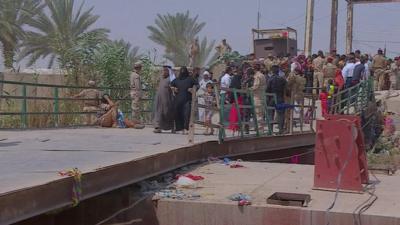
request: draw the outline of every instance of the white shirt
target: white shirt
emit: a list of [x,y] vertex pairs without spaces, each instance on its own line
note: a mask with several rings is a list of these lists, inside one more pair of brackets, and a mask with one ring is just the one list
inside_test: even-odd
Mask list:
[[227,92],[224,90],[222,90],[224,88],[229,88],[231,83],[231,76],[229,74],[225,74],[222,78],[221,80],[221,92],[219,93],[223,94]]
[[199,88],[198,92],[201,94],[202,94],[207,91],[207,84],[209,83],[213,83],[210,79],[206,81],[207,80],[202,79],[199,83],[200,88]]
[[368,61],[364,64],[365,68],[365,79],[368,80],[370,75],[370,62]]
[[345,67],[342,70],[342,75],[345,81],[347,81],[345,80],[349,77],[352,77],[353,75],[354,69],[356,64],[352,63],[347,63]]

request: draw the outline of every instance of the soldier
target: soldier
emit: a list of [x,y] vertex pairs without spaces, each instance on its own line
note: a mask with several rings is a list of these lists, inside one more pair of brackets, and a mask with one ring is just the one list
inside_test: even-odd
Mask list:
[[335,60],[331,57],[328,57],[327,60],[327,64],[323,66],[323,80],[324,80],[323,84],[325,84],[322,86],[328,86],[328,82],[330,79],[334,80],[335,78],[337,66],[333,64],[333,60]]
[[139,62],[135,62],[133,70],[130,76],[131,91],[132,105],[131,104],[132,110],[132,120],[137,123],[139,123],[140,119],[140,100],[142,96],[142,89],[140,75],[142,68],[142,64]]
[[266,58],[264,62],[265,67],[269,74],[271,71],[272,67],[274,63],[274,56],[273,58],[272,54],[268,54],[267,60]]
[[[314,76],[313,87],[316,88],[317,86],[320,88],[324,87],[323,86],[323,66],[325,63],[324,55],[322,51],[318,51],[318,56],[313,61],[314,72]],[[314,89],[314,94],[316,94],[317,93],[316,89]]]
[[226,39],[223,39],[221,44],[216,47],[216,51],[218,52],[219,58],[223,57],[226,53],[230,53],[232,50],[232,49],[228,43],[227,43]]
[[88,125],[94,125],[97,120],[96,115],[96,114],[100,109],[99,104],[100,106],[100,100],[102,96],[101,92],[97,89],[96,90],[96,85],[95,81],[90,80],[88,83],[89,89],[86,89],[77,94],[72,97],[75,98],[81,98],[85,99],[83,103],[84,103],[83,111],[89,113],[87,114],[86,115],[86,120],[85,124]]
[[382,90],[384,85],[385,77],[385,70],[387,65],[386,64],[386,60],[381,49],[379,49],[378,52],[378,54],[373,57],[372,66],[372,75],[374,76],[375,84],[375,90]]
[[190,67],[194,68],[196,65],[197,67],[196,62],[196,58],[198,55],[200,48],[198,40],[198,38],[196,38],[192,43],[190,47],[189,57],[190,59]]
[[265,93],[266,87],[266,80],[265,76],[261,72],[261,67],[260,63],[256,63],[253,65],[255,72],[253,84],[254,85],[250,88],[254,93],[254,101],[255,111],[257,119],[260,129],[261,132],[263,132],[263,124],[264,112],[263,97]]

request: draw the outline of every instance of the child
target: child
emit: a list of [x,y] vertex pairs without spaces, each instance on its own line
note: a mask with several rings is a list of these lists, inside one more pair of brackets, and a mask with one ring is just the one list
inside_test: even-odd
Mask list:
[[325,117],[328,113],[328,96],[327,87],[323,87],[321,92],[319,96],[321,103],[322,112],[322,116]]
[[329,78],[328,83],[327,89],[328,95],[327,103],[328,113],[331,109],[331,107],[333,103],[333,96],[335,92],[335,87],[334,82],[331,78],[330,80]]
[[211,122],[213,114],[213,106],[216,104],[215,99],[213,85],[212,83],[208,83],[206,86],[207,91],[204,94],[205,110],[205,121],[206,131],[203,133],[206,135],[213,135],[214,131],[214,130],[211,126]]

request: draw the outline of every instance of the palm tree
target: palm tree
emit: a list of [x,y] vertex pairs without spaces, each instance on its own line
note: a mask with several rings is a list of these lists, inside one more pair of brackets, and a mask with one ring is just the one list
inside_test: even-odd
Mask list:
[[[147,28],[151,33],[149,37],[151,40],[165,48],[165,57],[176,65],[180,66],[189,64],[189,48],[192,41],[194,40],[205,25],[205,22],[199,23],[198,20],[198,16],[191,18],[188,11],[185,13],[177,13],[174,15],[169,14],[163,15],[158,14],[155,20],[155,26],[148,26]],[[207,40],[206,38],[202,40],[199,56],[197,56],[203,60],[199,61],[197,66],[203,66],[210,53],[213,48],[214,42],[209,45],[207,44]]]
[[13,68],[14,58],[17,47],[19,41],[24,38],[24,31],[23,26],[29,24],[33,17],[41,11],[43,7],[43,4],[41,4],[41,0],[0,0],[0,41],[2,45],[3,54],[4,58],[4,64],[6,68]]
[[92,25],[98,20],[99,16],[92,14],[93,8],[92,6],[89,10],[83,11],[84,1],[80,6],[76,12],[74,12],[74,0],[45,0],[45,3],[49,11],[49,16],[43,12],[38,14],[37,19],[33,20],[29,25],[36,29],[35,31],[30,31],[26,32],[26,37],[23,43],[23,48],[20,55],[20,59],[30,56],[28,66],[30,66],[36,62],[39,58],[44,58],[49,57],[49,63],[48,67],[51,68],[56,60],[57,60],[61,68],[64,68],[70,58],[69,54],[71,49],[73,49],[75,45],[84,35],[95,36],[97,40],[106,40],[109,30],[101,28],[91,29]]

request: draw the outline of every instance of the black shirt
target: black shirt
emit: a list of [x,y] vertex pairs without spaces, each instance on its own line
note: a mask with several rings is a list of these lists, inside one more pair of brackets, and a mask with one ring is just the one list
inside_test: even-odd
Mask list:
[[277,98],[277,104],[283,103],[284,101],[284,95],[287,82],[286,80],[278,75],[274,75],[268,80],[267,91],[269,93],[275,93]]

